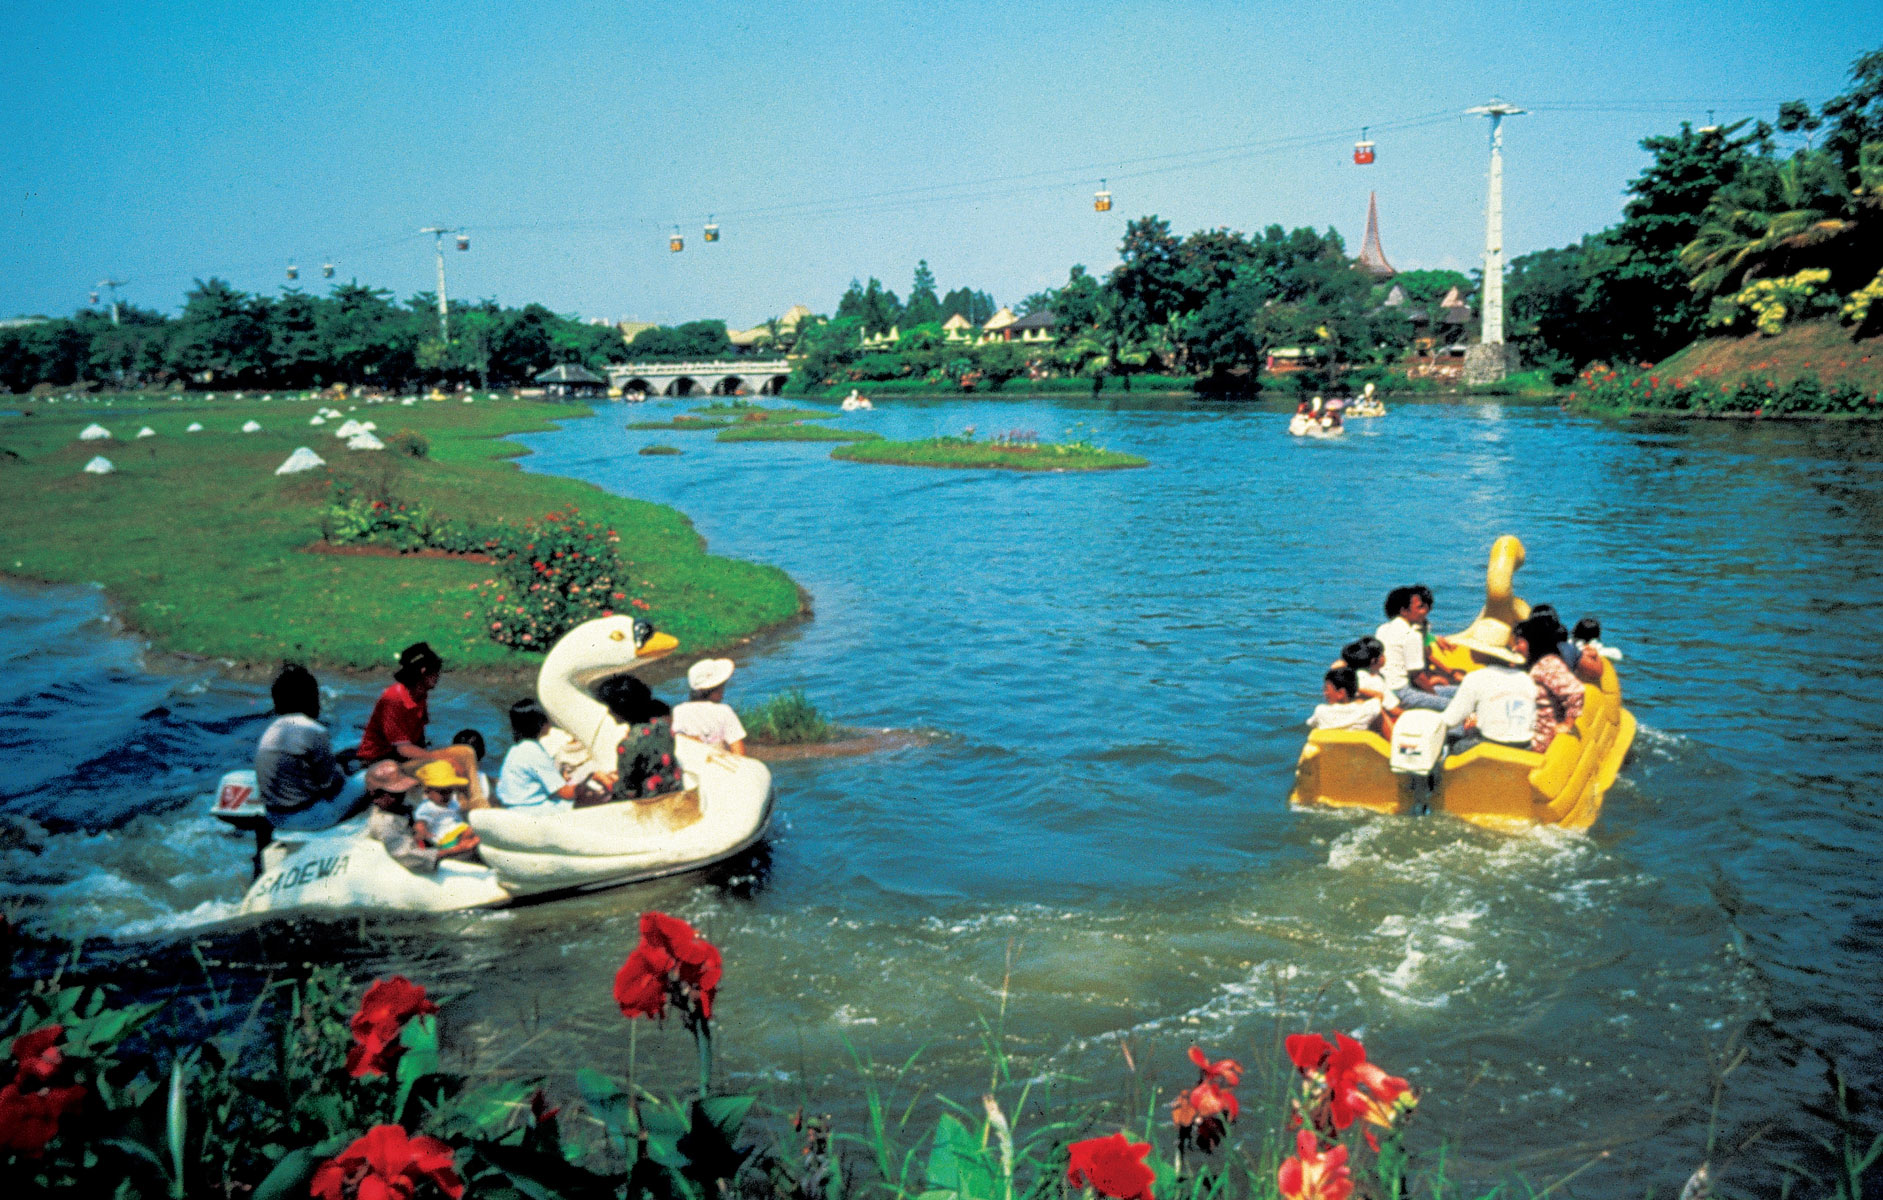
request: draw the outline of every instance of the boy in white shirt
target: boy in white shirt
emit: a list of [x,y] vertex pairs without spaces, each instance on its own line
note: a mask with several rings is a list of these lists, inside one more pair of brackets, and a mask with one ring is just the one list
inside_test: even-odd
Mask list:
[[743,757],[746,732],[735,711],[723,702],[726,685],[734,671],[734,663],[728,659],[705,659],[693,664],[688,673],[690,700],[675,707],[672,714],[672,727],[675,734],[693,738]]
[[1371,729],[1381,716],[1381,705],[1378,699],[1356,699],[1357,689],[1356,673],[1351,667],[1342,666],[1329,669],[1324,678],[1324,703],[1315,708],[1307,723],[1312,729],[1343,729],[1363,731]]

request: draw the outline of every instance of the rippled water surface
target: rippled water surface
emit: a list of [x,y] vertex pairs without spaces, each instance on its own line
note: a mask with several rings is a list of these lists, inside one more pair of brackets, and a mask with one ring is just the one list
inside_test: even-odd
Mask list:
[[[1823,426],[1619,428],[1529,407],[1404,405],[1333,444],[1288,440],[1279,411],[1144,399],[1131,407],[1022,399],[899,403],[841,420],[906,438],[962,428],[1085,437],[1150,458],[1147,469],[1081,476],[942,471],[835,463],[819,445],[717,445],[700,433],[623,432],[623,421],[677,407],[614,408],[527,441],[526,469],[570,475],[685,510],[716,552],[780,564],[812,594],[816,618],[741,655],[734,700],[800,687],[844,723],[938,730],[940,740],[867,758],[779,764],[781,817],[767,856],[749,868],[502,913],[245,930],[222,925],[245,879],[246,849],[195,814],[219,771],[246,759],[265,721],[265,688],[206,667],[152,669],[84,589],[0,591],[0,808],[20,819],[0,852],[25,921],[43,930],[114,938],[94,951],[154,991],[136,965],[190,932],[232,964],[340,955],[364,973],[395,965],[460,996],[453,1020],[486,1061],[516,1067],[517,1030],[529,1030],[528,1068],[562,1071],[626,1054],[607,990],[641,909],[660,905],[702,923],[728,954],[720,1053],[791,1104],[802,1087],[842,1115],[857,1089],[843,1043],[897,1063],[922,1048],[918,1079],[966,1100],[985,1082],[976,1023],[1000,1010],[1023,1068],[1072,1072],[1092,1096],[1122,1095],[1127,1044],[1152,1083],[1176,1084],[1187,1044],[1266,1061],[1277,1021],[1362,1030],[1375,1057],[1428,1087],[1417,1136],[1453,1142],[1454,1174],[1545,1182],[1608,1150],[1574,1190],[1615,1197],[1676,1186],[1702,1154],[1717,1056],[1749,1050],[1721,1089],[1721,1142],[1750,1181],[1768,1154],[1808,1155],[1831,1067],[1865,1087],[1878,1077],[1879,809],[1883,619],[1883,444],[1872,431]],[[1519,593],[1604,622],[1643,730],[1592,834],[1499,837],[1452,822],[1290,812],[1284,800],[1321,669],[1345,640],[1372,629],[1388,587],[1421,579],[1438,591],[1437,628],[1462,628],[1480,604],[1488,542],[1508,531],[1529,547]],[[447,674],[432,732],[479,725],[499,748],[505,695],[455,691]],[[335,723],[356,730],[373,690],[344,682],[328,698]],[[677,1031],[657,1049],[686,1077]],[[679,458],[635,455],[657,441],[683,446]]]

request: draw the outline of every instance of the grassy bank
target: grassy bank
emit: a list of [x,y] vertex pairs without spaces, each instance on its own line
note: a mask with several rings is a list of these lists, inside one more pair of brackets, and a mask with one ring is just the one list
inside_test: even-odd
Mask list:
[[[618,530],[629,585],[656,626],[679,637],[683,654],[726,646],[800,612],[800,592],[782,570],[709,555],[687,518],[671,508],[612,495],[586,483],[523,473],[506,460],[526,452],[498,439],[589,412],[580,406],[515,399],[367,406],[349,415],[378,422],[382,438],[410,428],[429,443],[428,457],[346,450],[327,427],[309,427],[316,403],[290,398],[233,400],[181,394],[56,404],[20,399],[3,405],[31,415],[0,419],[0,496],[10,516],[0,532],[0,572],[41,581],[102,584],[122,617],[162,649],[266,666],[287,656],[330,669],[384,670],[400,646],[428,639],[454,668],[532,669],[540,657],[491,642],[471,586],[493,575],[490,566],[451,558],[343,556],[302,552],[321,537],[321,520],[336,477],[368,495],[396,495],[455,521],[515,523],[570,506]],[[330,468],[280,478],[272,472],[298,446],[310,446]],[[95,420],[113,432],[110,442],[81,442],[77,432]],[[96,453],[110,458],[117,472],[97,477],[80,469]],[[238,431],[250,419],[264,427],[254,434]],[[156,436],[133,437],[146,424]]]
[[1766,380],[1781,386],[1812,377],[1827,388],[1846,383],[1872,394],[1883,390],[1883,336],[1852,340],[1850,328],[1835,321],[1817,321],[1792,326],[1773,336],[1753,335],[1699,339],[1656,366],[1656,373],[1667,378],[1724,385]]
[[1086,443],[1055,444],[1034,442],[976,441],[966,437],[944,437],[914,441],[871,441],[837,447],[831,457],[850,461],[915,466],[961,468],[989,468],[1028,471],[1073,471],[1117,469],[1146,466],[1148,461],[1138,456],[1111,451]]
[[[1090,377],[1058,377],[1043,379],[1016,378],[993,383],[984,380],[966,390],[953,380],[899,379],[844,382],[792,393],[825,399],[842,400],[854,389],[865,397],[910,396],[970,397],[988,395],[1091,394],[1093,389]],[[1191,392],[1194,378],[1146,374],[1131,376],[1129,388],[1122,376],[1108,376],[1103,379],[1101,391],[1105,393],[1145,392]]]

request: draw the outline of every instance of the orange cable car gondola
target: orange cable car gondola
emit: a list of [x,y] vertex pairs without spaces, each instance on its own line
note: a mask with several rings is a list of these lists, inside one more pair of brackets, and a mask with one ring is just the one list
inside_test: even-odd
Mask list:
[[720,229],[713,217],[709,214],[708,222],[704,225],[703,240],[707,243],[714,243],[720,240]]
[[1113,204],[1112,195],[1107,188],[1105,180],[1101,179],[1101,188],[1095,193],[1094,202],[1094,210],[1098,212],[1106,212],[1111,210]]
[[684,240],[677,225],[676,225],[669,239],[669,246],[670,252],[678,253],[684,250]]
[[1360,140],[1355,143],[1353,160],[1356,165],[1372,165],[1375,160],[1375,143],[1367,138],[1367,128],[1363,127]]

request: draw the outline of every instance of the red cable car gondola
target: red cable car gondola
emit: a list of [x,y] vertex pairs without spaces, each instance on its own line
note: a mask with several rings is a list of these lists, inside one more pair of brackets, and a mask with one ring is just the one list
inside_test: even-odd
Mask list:
[[1375,160],[1375,143],[1367,139],[1367,128],[1363,127],[1360,140],[1355,143],[1353,160],[1356,165],[1372,165]]

